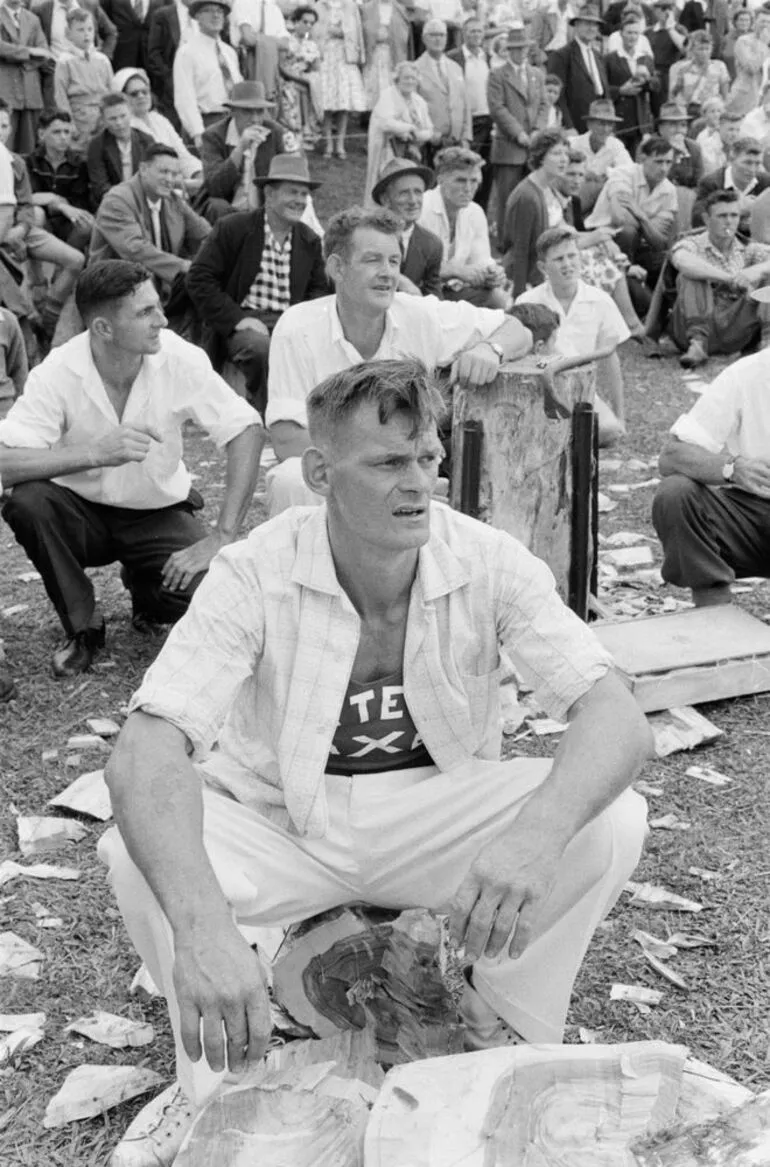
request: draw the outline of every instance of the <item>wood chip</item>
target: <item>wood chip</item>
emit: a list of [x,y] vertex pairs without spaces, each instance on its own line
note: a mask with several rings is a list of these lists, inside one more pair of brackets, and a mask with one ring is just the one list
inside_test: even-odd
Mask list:
[[644,883],[637,883],[633,881],[628,881],[625,886],[625,890],[632,893],[630,904],[634,906],[643,906],[659,910],[673,910],[696,913],[703,911],[703,905],[648,882]]
[[691,827],[690,822],[681,819],[673,812],[669,813],[656,819],[649,820],[649,826],[653,829],[661,829],[671,831],[688,831]]
[[682,977],[664,961],[660,959],[651,952],[643,949],[645,958],[652,968],[676,987],[686,992],[689,992],[689,987]]
[[49,801],[49,806],[67,809],[105,822],[112,817],[112,811],[109,792],[103,777],[103,769],[82,774],[64,790]]
[[49,909],[34,901],[31,906],[35,916],[35,923],[38,928],[55,929],[63,926],[64,922],[62,918],[51,915]]
[[609,513],[617,507],[618,503],[612,500],[605,494],[600,491],[597,496],[597,508],[599,513]]
[[22,603],[20,604],[13,605],[3,610],[2,613],[3,617],[8,618],[18,615],[29,609],[29,604]]
[[79,822],[64,818],[41,816],[18,816],[17,821],[19,847],[23,855],[27,857],[48,853],[81,840],[87,833],[86,828]]
[[42,1125],[47,1129],[57,1128],[82,1119],[94,1117],[131,1099],[158,1087],[164,1082],[162,1076],[150,1070],[128,1066],[117,1066],[85,1064],[74,1069],[67,1075],[59,1091],[48,1103]]
[[588,1028],[580,1027],[578,1031],[579,1040],[583,1044],[597,1044],[600,1040],[600,1036],[598,1032]]
[[55,749],[50,749],[42,752],[41,757],[41,761],[45,763],[47,762],[57,760],[59,752]]
[[36,571],[30,571],[19,574],[16,578],[21,582],[26,583],[37,582],[42,580],[41,575]]
[[729,784],[731,780],[728,776],[711,767],[705,766],[694,765],[685,770],[686,776],[695,778],[708,784],[717,787],[722,787]]
[[35,879],[51,879],[76,880],[80,878],[82,873],[78,870],[70,867],[44,864],[23,865],[11,860],[0,861],[0,886],[18,877],[23,877]]
[[650,1006],[659,1005],[664,995],[661,990],[652,989],[645,986],[621,983],[615,983],[611,986],[610,1001],[623,1001]]
[[694,949],[702,947],[711,948],[718,948],[718,943],[716,937],[706,934],[694,932],[675,932],[668,937],[666,942],[680,949]]
[[606,536],[600,536],[599,540],[601,547],[622,548],[627,548],[637,546],[644,543],[651,537],[643,533],[625,530],[622,530]]
[[637,942],[645,953],[649,952],[659,959],[664,960],[676,955],[678,950],[675,945],[665,940],[660,939],[649,933],[640,929],[636,929],[631,934],[631,938]]
[[43,1011],[39,1013],[11,1014],[0,1014],[0,1032],[7,1033],[26,1028],[43,1029],[46,1022],[46,1015]]
[[39,978],[43,955],[39,950],[12,932],[2,932],[0,936],[0,977],[11,976],[23,979],[35,980]]
[[652,549],[646,545],[644,546],[622,546],[612,550],[600,552],[601,557],[615,567],[622,570],[631,570],[644,567],[648,565],[652,565],[654,561]]
[[529,725],[536,736],[546,736],[559,734],[565,732],[568,727],[568,723],[563,723],[550,718],[538,718],[529,720]]
[[107,738],[115,736],[120,732],[120,727],[114,720],[107,718],[87,718],[86,723],[93,734],[98,735],[103,738]]
[[688,873],[706,882],[710,882],[719,879],[722,873],[697,866],[690,866],[688,869]]
[[90,734],[76,734],[71,736],[66,743],[66,748],[73,750],[84,750],[94,748],[101,749],[110,748],[103,738],[94,732]]
[[147,968],[145,964],[141,964],[132,980],[129,990],[131,994],[142,992],[150,997],[159,996],[160,992]]
[[690,706],[672,708],[662,712],[649,715],[648,721],[654,736],[657,757],[666,757],[673,753],[692,749],[699,745],[716,740],[723,732]]
[[89,1016],[80,1018],[66,1026],[64,1032],[80,1034],[95,1042],[117,1049],[131,1047],[141,1047],[149,1044],[155,1039],[155,1031],[151,1024],[137,1021],[102,1011],[96,1011]]
[[662,787],[648,783],[644,780],[639,780],[634,783],[634,789],[639,793],[647,797],[658,797],[663,795],[664,791]]
[[20,1054],[27,1051],[43,1040],[45,1035],[42,1029],[33,1026],[18,1028],[0,1040],[0,1066],[4,1065]]

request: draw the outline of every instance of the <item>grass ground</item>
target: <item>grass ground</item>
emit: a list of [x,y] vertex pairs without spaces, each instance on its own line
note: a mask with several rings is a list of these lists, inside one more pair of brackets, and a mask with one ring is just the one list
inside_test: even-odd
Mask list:
[[[625,896],[595,938],[577,982],[569,1019],[568,1040],[577,1040],[578,1026],[595,1029],[603,1042],[657,1038],[686,1043],[693,1052],[755,1089],[770,1086],[767,1016],[770,1003],[770,919],[767,912],[770,760],[767,747],[769,697],[756,697],[702,708],[725,732],[716,744],[698,752],[698,759],[732,776],[726,788],[714,788],[683,776],[693,757],[683,754],[647,766],[642,777],[664,791],[650,802],[655,815],[673,811],[693,824],[688,833],[652,831],[638,875],[706,904],[698,918],[629,907]],[[0,932],[11,929],[41,949],[44,959],[40,981],[0,980],[0,1012],[46,1011],[46,1039],[0,1076],[0,1164],[4,1167],[101,1167],[141,1102],[120,1107],[102,1117],[50,1132],[41,1127],[45,1106],[71,1068],[85,1062],[149,1066],[170,1080],[173,1074],[172,1048],[161,1002],[128,996],[137,963],[94,853],[103,825],[89,825],[87,837],[53,860],[78,866],[84,874],[78,883],[17,881],[0,888]],[[30,566],[5,527],[0,524],[0,629],[18,686],[19,698],[0,709],[0,858],[18,859],[15,814],[42,813],[48,800],[78,774],[103,765],[103,752],[85,751],[77,762],[66,748],[66,739],[94,715],[122,718],[125,703],[159,647],[131,632],[127,597],[114,566],[93,572],[108,620],[108,645],[91,674],[81,679],[55,683],[48,662],[61,634],[40,584],[18,579]],[[635,351],[624,355],[630,435],[617,456],[650,459],[657,454],[665,429],[692,401],[675,361],[647,362]],[[675,962],[692,989],[684,994],[656,976],[629,935],[638,926],[659,935],[693,925],[717,935],[719,948],[683,954]],[[64,1024],[97,1008],[153,1022],[158,1035],[145,1050],[114,1051],[62,1033]],[[315,162],[314,169],[326,182],[317,200],[322,218],[359,195],[362,175],[360,144],[348,164]],[[214,518],[223,487],[223,464],[213,445],[199,433],[188,434],[186,458],[207,501],[205,518]],[[629,529],[651,533],[649,489],[621,496],[617,510],[603,517],[602,531]],[[664,989],[663,1003],[644,1017],[629,1004],[609,1003],[610,985],[617,980]],[[739,601],[760,616],[770,611],[770,591],[764,583]],[[35,902],[64,920],[60,930],[42,930],[35,923]],[[527,753],[549,753],[554,739],[517,743]],[[603,484],[647,477],[621,471],[603,475]],[[709,884],[687,873],[691,865],[719,873]],[[258,499],[250,511],[249,527],[263,518]],[[1,613],[19,604],[25,608],[8,618]],[[47,750],[59,751],[54,759],[41,761]]]

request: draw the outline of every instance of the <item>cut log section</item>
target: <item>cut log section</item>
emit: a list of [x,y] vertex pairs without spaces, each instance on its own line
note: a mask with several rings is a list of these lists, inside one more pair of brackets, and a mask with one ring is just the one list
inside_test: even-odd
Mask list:
[[441,972],[441,927],[439,921],[424,909],[413,909],[399,914],[361,907],[348,907],[319,915],[290,928],[273,964],[273,990],[277,1003],[298,1023],[320,1038],[370,1024],[376,1036],[378,1061],[389,1065],[461,1051],[463,1030]]
[[717,1119],[709,1122],[691,1125],[682,1130],[666,1132],[635,1142],[632,1146],[635,1167],[766,1167],[770,1162],[770,1091],[766,1091]]

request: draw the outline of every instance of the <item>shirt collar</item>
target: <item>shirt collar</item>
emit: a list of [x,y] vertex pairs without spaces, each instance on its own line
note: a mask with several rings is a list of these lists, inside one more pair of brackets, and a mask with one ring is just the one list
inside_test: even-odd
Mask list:
[[743,191],[739,191],[735,184],[731,165],[726,165],[725,170],[723,189],[734,189],[740,194],[745,195],[751,193],[758,183],[758,179],[756,175]]
[[[330,317],[330,336],[332,344],[337,344],[345,346],[351,346],[344,334],[337,310],[336,295],[331,298],[329,309]],[[384,332],[379,347],[391,342],[394,335],[399,330],[393,316],[392,305],[386,311],[386,319]]]

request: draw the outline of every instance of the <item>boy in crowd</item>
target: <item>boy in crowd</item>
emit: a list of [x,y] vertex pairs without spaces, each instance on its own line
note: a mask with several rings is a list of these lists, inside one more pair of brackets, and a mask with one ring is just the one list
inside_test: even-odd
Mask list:
[[96,130],[99,119],[101,99],[111,90],[113,71],[109,59],[94,47],[95,30],[93,18],[90,13],[80,8],[73,8],[67,14],[67,36],[71,46],[68,52],[62,55],[56,65],[54,77],[54,95],[57,108],[71,113],[75,129],[72,145],[83,152]]

